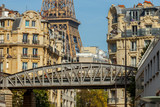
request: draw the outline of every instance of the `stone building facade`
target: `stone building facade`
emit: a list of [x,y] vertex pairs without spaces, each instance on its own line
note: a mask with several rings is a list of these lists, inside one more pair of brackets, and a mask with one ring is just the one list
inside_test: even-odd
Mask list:
[[[127,8],[126,9],[124,5],[117,5],[119,6],[112,5],[110,8],[107,19],[108,19],[108,30],[107,39],[108,47],[110,62],[113,64],[117,64],[124,65],[125,63],[125,46],[126,48],[127,60],[127,66],[134,66],[136,67],[141,58],[141,53],[143,50],[143,48],[147,46],[155,36],[158,36],[160,31],[160,23],[159,19],[160,17],[159,10],[160,12],[160,8],[159,6],[155,6],[149,1],[144,1],[144,3],[138,3],[138,5],[133,7],[134,8]],[[117,103],[118,104],[124,106],[124,96],[123,94],[117,96],[117,98],[123,99],[123,101],[118,99]],[[122,93],[124,89],[119,89],[117,90],[121,90]],[[126,38],[126,46],[125,45],[125,36]],[[115,96],[114,92],[113,91],[113,96]],[[108,96],[111,97],[112,99],[112,96]]]
[[[28,69],[32,69],[37,67],[56,64],[60,64],[65,60],[69,59],[69,61],[72,61],[67,53],[65,49],[66,44],[68,43],[65,37],[66,37],[66,31],[62,30],[54,29],[50,29],[50,25],[47,21],[42,18],[40,14],[34,11],[27,11],[20,15],[17,11],[13,11],[8,9],[7,10],[3,4],[1,8],[0,6],[0,16],[1,14],[0,21],[0,71],[5,73],[12,74],[23,71]],[[76,102],[75,101],[75,96],[76,94],[74,90],[49,90],[49,101],[54,105],[57,107],[74,107]],[[11,106],[13,105],[8,105]]]
[[159,61],[160,57],[160,48],[159,50],[160,44],[160,38],[155,38],[151,43],[146,51],[143,56],[138,65],[138,71],[135,78],[136,82],[136,89],[135,106],[138,107],[159,107],[160,103],[159,104],[160,94],[160,84],[159,86],[160,77],[159,73],[160,69],[160,65]]
[[58,59],[58,54],[53,51],[53,48],[52,50],[50,49],[54,47],[50,45],[50,37],[49,32],[48,25],[47,21],[43,20],[39,14],[37,12],[33,11],[26,11],[19,17],[10,17],[2,16],[0,19],[1,26],[0,29],[0,48],[1,64],[0,62],[1,67],[1,71],[12,74],[18,72],[28,69],[32,69],[33,68],[47,65],[56,63]]

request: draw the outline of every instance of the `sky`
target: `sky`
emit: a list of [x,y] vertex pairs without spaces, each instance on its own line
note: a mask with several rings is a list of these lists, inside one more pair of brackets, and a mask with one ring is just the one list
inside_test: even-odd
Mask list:
[[[135,5],[139,3],[143,3],[145,1],[143,0],[74,0],[74,4],[76,17],[81,23],[80,27],[79,25],[79,30],[83,46],[96,46],[105,51],[107,51],[107,45],[106,41],[107,27],[108,26],[107,19],[106,19],[109,9],[110,8],[112,4],[117,5],[124,5],[128,8],[131,8]],[[40,11],[41,9],[42,0],[0,0],[0,5],[5,4],[6,8],[16,10],[20,12],[21,13],[25,12],[27,10],[31,10]],[[155,6],[160,6],[160,1],[158,0],[151,0]]]

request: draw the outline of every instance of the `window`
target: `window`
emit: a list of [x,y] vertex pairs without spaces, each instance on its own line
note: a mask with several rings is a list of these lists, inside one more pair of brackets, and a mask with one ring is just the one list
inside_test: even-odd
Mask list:
[[132,35],[137,35],[137,26],[132,26]]
[[144,40],[144,45],[145,47],[150,44],[151,40]]
[[136,67],[136,57],[131,57],[131,66]]
[[159,66],[159,52],[157,52],[157,70],[158,72],[160,67]]
[[25,26],[28,27],[29,27],[29,20],[26,20],[25,22]]
[[22,70],[26,70],[27,69],[27,65],[28,63],[27,62],[23,62],[22,69]]
[[0,27],[5,27],[5,25],[4,21],[0,21]]
[[111,63],[114,64],[116,64],[116,59],[111,59]]
[[23,41],[22,39],[23,43],[27,43],[28,39],[28,34],[24,33],[23,36]]
[[3,62],[0,62],[0,72],[3,72]]
[[37,68],[38,66],[37,67],[38,64],[37,63],[33,63],[32,66],[32,68]]
[[33,48],[33,57],[36,57],[38,54],[38,49],[37,48]]
[[150,62],[150,70],[151,76],[153,76],[153,72],[152,65],[152,59]]
[[111,47],[111,52],[116,52],[117,51],[116,44],[117,43],[112,43],[110,49]]
[[7,34],[7,40],[9,40],[9,34]]
[[9,26],[9,22],[10,23],[8,19],[7,25]]
[[146,35],[151,35],[152,33],[152,25],[146,25]]
[[131,15],[130,13],[131,17],[131,21],[137,21],[138,19],[138,11],[131,11]]
[[35,27],[36,21],[32,21],[32,27]]
[[75,49],[78,54],[80,52],[78,47],[76,43],[75,45]]
[[146,10],[145,13],[145,15],[150,15],[150,11],[148,10]]
[[118,22],[118,18],[117,14],[114,14],[113,16],[112,23],[117,23]]
[[33,34],[33,44],[38,44],[38,35],[37,34]]
[[131,41],[131,51],[136,51],[136,41]]
[[115,90],[111,90],[111,98],[116,98],[116,91]]
[[7,48],[7,54],[9,54],[9,48]]
[[73,37],[74,43],[77,43],[77,39],[74,35]]
[[4,42],[4,35],[0,35],[0,44],[3,44]]
[[27,56],[28,52],[28,48],[23,48],[23,56]]
[[3,48],[1,48],[0,51],[0,57],[3,57]]
[[155,61],[155,57],[154,55],[153,62],[153,74],[155,74],[155,65],[156,67]]

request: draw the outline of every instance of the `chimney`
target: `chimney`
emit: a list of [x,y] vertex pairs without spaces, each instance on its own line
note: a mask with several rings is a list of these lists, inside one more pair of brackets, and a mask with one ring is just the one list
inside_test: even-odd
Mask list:
[[5,4],[2,4],[2,11],[5,11]]

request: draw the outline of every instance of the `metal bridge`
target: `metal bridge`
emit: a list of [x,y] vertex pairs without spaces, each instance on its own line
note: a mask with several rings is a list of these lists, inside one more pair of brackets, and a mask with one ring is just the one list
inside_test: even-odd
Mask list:
[[[62,64],[47,66],[45,66],[33,69],[26,70],[21,72],[6,76],[0,79],[0,87],[3,88],[1,87],[12,89],[26,89],[39,88],[56,89],[60,89],[89,88],[110,88],[115,86],[115,84],[120,87],[124,87],[125,67],[126,66],[104,63],[64,63],[66,64]],[[127,71],[127,77],[129,78],[130,77],[135,75],[136,69],[135,67],[130,67],[128,66],[126,67]],[[128,79],[128,84],[130,83]]]

